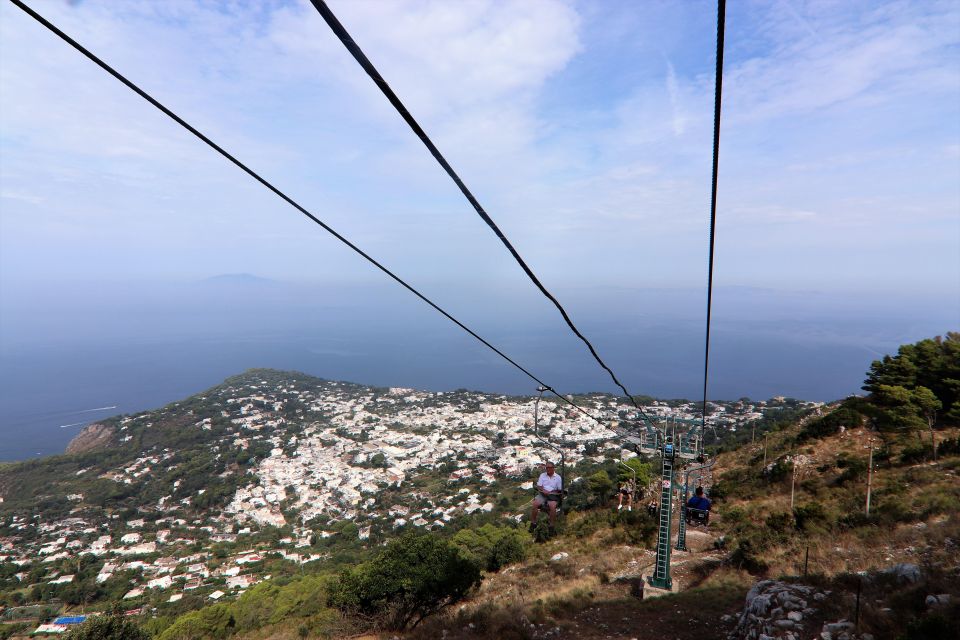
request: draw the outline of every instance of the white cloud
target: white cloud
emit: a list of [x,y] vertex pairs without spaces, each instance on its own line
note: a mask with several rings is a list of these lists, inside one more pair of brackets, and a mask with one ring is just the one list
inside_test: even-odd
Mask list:
[[675,70],[672,64],[668,60],[667,69],[666,84],[672,112],[672,124],[675,135],[679,136],[683,134],[686,128],[686,119],[682,112],[681,99],[676,76]]
[[[493,216],[539,272],[592,280],[606,278],[611,266],[638,272],[659,260],[699,281],[700,267],[684,266],[702,253],[708,212],[713,95],[712,26],[699,8],[679,3],[632,16],[628,29],[619,13],[555,0],[340,2],[331,7]],[[493,277],[515,276],[510,260],[398,116],[306,1],[291,5],[128,2],[82,2],[79,7],[38,2],[41,11],[346,234],[414,274],[463,270]],[[790,224],[792,229],[868,228],[879,219],[893,225],[902,211],[932,222],[956,213],[958,196],[944,181],[958,158],[957,132],[947,124],[960,94],[957,54],[960,14],[952,3],[856,5],[786,1],[729,7],[720,186],[720,223],[740,225],[742,235],[728,238],[734,257],[754,240],[775,246],[788,240],[765,230]],[[3,190],[44,202],[6,200],[8,210],[27,205],[38,208],[37,219],[66,221],[113,220],[112,239],[150,236],[148,243],[202,237],[212,245],[207,256],[185,256],[201,265],[231,259],[255,237],[290,238],[292,247],[273,256],[280,272],[305,264],[333,273],[345,268],[339,252],[318,255],[295,215],[99,70],[6,4],[0,6]],[[235,232],[221,228],[226,219],[240,225]],[[162,218],[171,231],[156,232]]]
[[[726,113],[731,124],[817,112],[837,105],[864,106],[895,100],[905,95],[915,96],[918,91],[936,93],[956,87],[957,73],[943,64],[944,55],[960,41],[960,14],[953,5],[933,3],[918,5],[892,3],[850,15],[839,4],[835,7],[819,6],[820,14],[814,18],[817,35],[782,40],[771,51],[727,67],[724,83]],[[782,23],[794,20],[794,15],[784,16],[772,11],[767,13],[767,28],[775,37],[794,32]],[[735,41],[735,30],[730,38]]]

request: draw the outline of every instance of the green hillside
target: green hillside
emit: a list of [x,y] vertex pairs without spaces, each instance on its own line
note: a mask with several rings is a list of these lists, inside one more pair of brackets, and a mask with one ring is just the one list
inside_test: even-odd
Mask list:
[[[4,467],[0,474],[6,497],[0,542],[27,541],[47,535],[37,523],[52,513],[62,521],[90,519],[97,509],[108,515],[100,526],[114,545],[121,534],[144,532],[141,544],[175,535],[190,539],[189,558],[169,561],[174,581],[201,565],[212,573],[202,586],[176,600],[155,589],[130,597],[134,569],[118,570],[101,583],[104,560],[86,555],[35,565],[22,575],[12,562],[0,570],[7,621],[0,629],[8,637],[30,630],[18,621],[18,606],[35,603],[71,613],[94,601],[104,613],[116,608],[143,632],[161,640],[366,637],[453,638],[662,638],[719,638],[744,632],[743,600],[756,585],[780,585],[823,595],[796,623],[784,619],[782,631],[852,625],[847,637],[898,640],[947,637],[960,600],[960,563],[956,560],[960,529],[960,427],[956,381],[960,367],[960,334],[902,346],[897,355],[872,363],[865,382],[866,395],[790,414],[778,410],[754,426],[752,443],[724,437],[711,478],[704,480],[714,504],[710,528],[688,530],[688,551],[673,552],[672,574],[680,592],[659,599],[638,598],[655,557],[656,521],[640,499],[634,510],[617,510],[612,488],[626,477],[618,448],[596,449],[565,470],[570,493],[557,535],[526,531],[527,492],[518,480],[489,482],[478,494],[449,477],[458,456],[408,479],[408,493],[381,490],[372,504],[367,539],[352,520],[298,523],[289,492],[279,506],[291,525],[256,527],[245,536],[219,512],[237,489],[248,483],[260,461],[291,444],[299,433],[286,424],[277,432],[259,430],[243,450],[226,444],[238,439],[235,397],[262,397],[269,378],[291,403],[264,400],[257,409],[268,422],[287,415],[296,425],[332,419],[302,396],[332,383],[294,374],[253,371],[155,414],[112,418],[109,444],[92,451]],[[388,525],[383,513],[400,505],[423,509],[462,508],[468,495],[475,506],[488,499],[491,509],[463,512],[435,531]],[[443,401],[466,406],[472,417],[499,400],[460,392]],[[237,574],[267,576],[215,603]],[[658,462],[633,460],[641,486],[656,476]],[[356,387],[369,405],[390,403],[390,391]],[[344,431],[357,457],[371,438]],[[157,565],[164,561],[160,547],[132,558]],[[916,573],[901,581],[898,567],[916,567]],[[53,586],[58,576],[69,572],[74,582]],[[137,481],[125,483],[109,476],[118,472]],[[171,499],[182,505],[172,512],[163,511]],[[142,463],[149,454],[163,463]]]

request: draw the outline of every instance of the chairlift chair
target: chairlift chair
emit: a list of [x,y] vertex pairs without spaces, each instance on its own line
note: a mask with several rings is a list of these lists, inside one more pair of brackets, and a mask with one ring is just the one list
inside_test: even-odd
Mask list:
[[[565,470],[565,451],[539,434],[539,404],[542,398],[544,392],[550,390],[546,387],[540,385],[537,389],[538,393],[534,409],[534,437],[544,445],[558,454],[560,458],[560,466],[561,492],[556,500],[557,504],[557,512],[560,517],[563,513],[563,507],[564,497],[568,494],[567,487],[567,480]],[[548,500],[539,506],[540,512],[549,513]]]

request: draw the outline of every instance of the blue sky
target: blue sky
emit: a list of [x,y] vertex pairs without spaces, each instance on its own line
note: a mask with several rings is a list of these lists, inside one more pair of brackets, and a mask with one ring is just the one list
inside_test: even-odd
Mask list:
[[[632,289],[694,289],[704,287],[707,256],[715,26],[715,5],[707,2],[333,0],[332,8],[543,281],[567,303],[602,310],[621,306]],[[861,296],[886,297],[889,307],[911,308],[918,297],[943,305],[934,310],[941,331],[960,326],[960,8],[956,2],[737,1],[728,8],[716,271],[717,286],[745,291],[828,292],[832,301]],[[307,2],[35,2],[32,6],[369,252],[465,317],[511,309],[498,292],[534,296],[517,266]],[[0,28],[0,312],[68,288],[72,296],[98,296],[102,283],[186,283],[224,273],[250,273],[277,280],[375,285],[384,277],[7,2],[1,4]],[[555,311],[539,305],[522,322],[556,322]],[[916,305],[917,321],[898,319],[909,328],[932,309]]]
[[[396,2],[331,2],[333,8],[502,227],[547,281],[650,286],[695,286],[703,280],[708,210],[714,19],[712,3],[530,2]],[[721,283],[796,289],[957,289],[960,273],[960,8],[954,3],[732,2],[729,10],[716,274]],[[124,2],[35,2],[36,8],[346,234],[411,278],[511,280],[520,272],[307,3]],[[0,76],[2,140],[2,269],[4,279],[186,278],[241,271],[271,277],[370,280],[380,278],[266,192],[7,3],[3,4]]]

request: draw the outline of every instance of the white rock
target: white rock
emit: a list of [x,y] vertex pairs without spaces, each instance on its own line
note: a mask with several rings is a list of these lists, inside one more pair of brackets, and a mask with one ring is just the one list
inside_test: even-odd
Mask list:
[[560,552],[551,557],[551,561],[557,562],[560,561],[564,560],[570,556],[567,552]]

